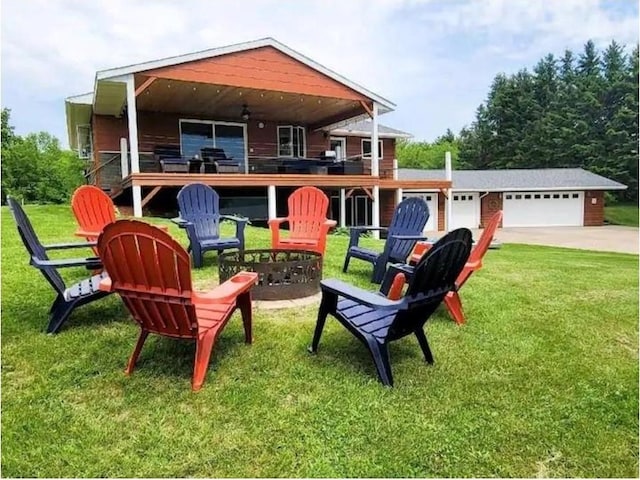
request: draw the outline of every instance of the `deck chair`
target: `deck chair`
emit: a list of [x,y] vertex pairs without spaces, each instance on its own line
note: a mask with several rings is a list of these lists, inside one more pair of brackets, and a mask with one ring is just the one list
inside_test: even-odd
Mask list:
[[[97,187],[92,185],[84,185],[77,188],[72,195],[71,206],[78,225],[75,235],[84,238],[89,242],[96,242],[105,225],[116,221],[115,207],[111,199],[104,191]],[[97,256],[97,248],[94,247],[94,252]]]
[[[271,231],[271,243],[272,249],[302,250],[312,251],[324,255],[326,247],[326,238],[329,231],[337,222],[326,217],[330,199],[319,189],[311,186],[297,188],[288,198],[288,216],[270,219],[268,223]],[[280,233],[280,226],[284,223],[289,223],[289,237],[282,237]]]
[[50,260],[46,251],[53,250],[93,247],[94,243],[69,243],[42,245],[37,236],[28,217],[19,203],[11,197],[7,197],[10,210],[16,223],[19,234],[31,258],[29,263],[39,270],[55,291],[57,295],[49,311],[49,319],[46,331],[51,334],[57,333],[75,308],[103,297],[108,294],[99,290],[99,283],[107,275],[103,273],[93,276],[67,287],[57,269],[72,267],[84,267],[88,269],[95,270],[103,268],[98,257]]
[[375,293],[360,289],[335,279],[323,280],[321,284],[322,297],[312,343],[309,349],[311,353],[316,353],[327,315],[331,314],[369,349],[374,361],[379,379],[384,385],[393,386],[393,378],[389,360],[388,343],[411,334],[415,335],[427,362],[433,364],[433,357],[423,327],[429,317],[441,303],[448,292],[454,287],[454,283],[468,259],[471,247],[471,232],[467,229],[460,229],[451,232],[441,239],[420,261],[416,267],[413,282],[409,284],[405,295],[397,300],[390,299],[380,293]]
[[[496,230],[502,219],[503,211],[497,211],[491,218],[484,230],[479,240],[473,247],[469,260],[464,267],[457,279],[455,288],[445,296],[444,302],[450,314],[458,325],[465,323],[465,318],[460,297],[458,292],[472,274],[476,271],[482,269],[482,261],[494,237]],[[390,267],[390,275],[384,280],[391,279],[396,273],[403,273],[409,282],[413,275],[414,267],[407,265],[394,265]],[[415,261],[419,261],[423,253],[418,257],[414,251],[411,260]],[[425,243],[423,252],[428,252],[432,246]],[[390,287],[387,280],[387,284],[382,286],[382,291],[386,292]]]
[[241,310],[246,343],[252,343],[252,317],[250,289],[257,280],[257,274],[252,272],[240,272],[221,285],[206,293],[195,292],[192,287],[189,255],[182,246],[167,233],[154,226],[134,220],[121,220],[107,226],[98,241],[98,248],[106,270],[110,272],[109,277],[104,279],[99,287],[108,292],[117,292],[141,329],[139,337],[125,371],[131,375],[146,338],[150,333],[174,338],[196,340],[195,362],[191,388],[195,391],[200,389],[204,381],[213,347],[218,336],[236,309]]
[[[221,215],[219,207],[219,196],[217,192],[206,184],[193,183],[183,187],[178,194],[177,199],[179,207],[179,217],[171,220],[179,226],[185,229],[189,240],[189,246],[187,250],[191,252],[194,266],[198,268],[202,267],[204,252],[212,250],[220,252],[226,249],[237,248],[242,251],[244,247],[244,229],[249,219],[228,215]],[[220,237],[220,222],[224,219],[236,222],[236,237]]]
[[[400,262],[404,263],[418,240],[426,238],[423,232],[429,217],[429,209],[427,204],[423,199],[416,197],[410,197],[398,204],[395,210],[389,227],[351,227],[350,232],[350,242],[344,262],[343,272],[347,272],[351,257],[366,261],[373,264],[372,282],[378,284],[382,282],[388,263],[392,262],[396,263]],[[359,239],[364,232],[373,230],[387,231],[387,238],[382,253],[359,246]]]

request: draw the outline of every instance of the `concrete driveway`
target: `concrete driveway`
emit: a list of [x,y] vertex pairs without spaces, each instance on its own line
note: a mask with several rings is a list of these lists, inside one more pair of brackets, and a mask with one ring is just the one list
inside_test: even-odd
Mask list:
[[[499,229],[495,235],[496,239],[503,243],[517,243],[563,247],[601,251],[639,254],[639,229],[634,227],[614,226],[602,226],[600,227],[544,227],[510,228]],[[477,238],[478,231],[474,231],[474,238]]]

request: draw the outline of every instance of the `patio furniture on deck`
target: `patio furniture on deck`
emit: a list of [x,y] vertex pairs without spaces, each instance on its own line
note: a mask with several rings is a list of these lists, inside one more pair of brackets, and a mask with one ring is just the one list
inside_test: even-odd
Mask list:
[[[190,173],[190,167],[190,161],[182,157],[181,151],[179,146],[171,145],[156,145],[153,151],[154,157],[160,164],[162,173]],[[196,172],[191,172],[192,173],[198,173]]]
[[[491,218],[484,230],[479,240],[474,246],[469,259],[457,279],[454,289],[446,295],[444,302],[450,314],[457,324],[465,323],[465,318],[462,308],[461,300],[458,293],[460,289],[474,272],[482,268],[482,261],[493,239],[496,230],[502,219],[503,211],[497,211]],[[405,265],[400,264],[390,266],[389,270],[392,274],[387,278],[392,278],[394,274],[403,273],[410,284],[415,273],[415,267],[411,265]],[[415,264],[419,262],[422,256],[426,254],[435,244],[431,244],[419,243],[410,258],[410,262]],[[386,293],[389,289],[391,284],[387,283],[382,286],[381,291]]]
[[[206,251],[214,250],[221,252],[226,249],[236,248],[244,250],[244,230],[248,219],[229,215],[220,215],[219,196],[217,192],[206,184],[193,183],[183,187],[178,194],[177,198],[179,209],[179,217],[171,220],[185,230],[189,239],[189,245],[188,249],[191,253],[195,267],[200,268],[203,263],[203,256]],[[230,220],[236,223],[236,237],[220,237],[220,223],[222,219]]]
[[[324,254],[326,246],[326,239],[329,229],[335,226],[337,222],[326,218],[329,202],[327,197],[319,188],[309,186],[296,189],[288,198],[288,217],[271,219],[268,223],[271,231],[272,240],[271,249],[300,250],[307,250]],[[287,222],[289,226],[289,236],[284,238],[280,234],[280,225]]]
[[[427,203],[419,197],[410,197],[398,204],[395,210],[389,228],[368,226],[360,227],[351,227],[350,232],[350,242],[344,262],[343,272],[347,272],[351,257],[366,261],[373,264],[372,283],[382,283],[388,262],[404,263],[418,240],[425,238],[423,231],[429,217],[429,211]],[[379,230],[388,232],[383,251],[379,252],[359,246],[360,236],[366,231]]]
[[223,149],[206,147],[201,149],[201,155],[203,162],[203,173],[239,173],[239,162],[231,158],[227,157]]
[[140,326],[140,335],[126,368],[126,374],[131,374],[147,336],[151,333],[174,338],[196,340],[195,362],[191,388],[195,391],[200,389],[204,381],[213,347],[218,336],[236,309],[241,310],[246,344],[252,343],[252,322],[251,289],[257,278],[255,273],[241,272],[209,292],[201,293],[193,291],[189,256],[182,246],[167,233],[146,223],[130,220],[120,220],[107,226],[98,241],[98,248],[105,267],[111,274],[100,283],[100,289],[106,292],[118,292],[133,318]]
[[95,243],[84,242],[43,245],[38,238],[26,214],[19,203],[11,197],[7,197],[8,204],[17,226],[19,234],[30,256],[30,263],[39,270],[55,291],[57,295],[49,311],[49,320],[46,333],[57,333],[75,308],[106,296],[107,292],[100,291],[98,287],[101,280],[106,277],[106,273],[98,274],[67,287],[58,270],[59,268],[82,267],[92,270],[102,269],[102,265],[98,257],[50,260],[46,251],[64,249],[95,247]]
[[449,233],[438,242],[420,261],[416,267],[413,282],[409,284],[405,295],[397,300],[389,299],[381,293],[375,293],[355,287],[336,279],[322,280],[321,285],[322,297],[313,338],[309,352],[316,353],[327,316],[331,314],[348,330],[368,348],[373,358],[379,379],[384,385],[393,386],[393,378],[389,360],[388,343],[411,334],[415,335],[419,343],[427,363],[433,363],[433,357],[423,327],[426,321],[441,303],[446,295],[455,285],[455,281],[468,259],[471,247],[471,231],[463,228]]

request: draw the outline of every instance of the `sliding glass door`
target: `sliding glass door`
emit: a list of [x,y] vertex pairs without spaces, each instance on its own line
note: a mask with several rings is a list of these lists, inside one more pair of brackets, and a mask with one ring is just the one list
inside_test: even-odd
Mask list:
[[247,171],[247,144],[246,125],[241,123],[222,122],[198,120],[180,120],[180,136],[181,152],[184,157],[191,158],[197,155],[201,156],[200,152],[202,148],[210,147],[223,149],[227,157],[239,162],[239,169],[242,173]]

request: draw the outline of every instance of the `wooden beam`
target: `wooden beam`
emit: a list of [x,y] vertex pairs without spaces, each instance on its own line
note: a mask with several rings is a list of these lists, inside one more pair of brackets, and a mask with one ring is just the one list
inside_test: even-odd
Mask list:
[[372,192],[368,189],[363,187],[362,189],[369,198],[373,201],[374,199]]
[[444,188],[440,188],[439,190],[440,194],[441,192],[445,198],[448,199],[448,193],[447,195],[448,189]]
[[345,198],[350,198],[354,192],[355,190],[355,188],[351,188],[353,189],[348,190],[345,196]]
[[373,112],[372,110],[366,102],[362,100],[360,100],[360,103],[371,119],[373,116]]
[[135,95],[136,97],[140,94],[156,80],[156,77],[152,76],[151,76],[139,87],[135,90]]
[[157,186],[151,190],[151,192],[145,196],[141,203],[141,207],[143,208],[150,202],[152,198],[156,196],[157,193],[161,190],[162,186]]

